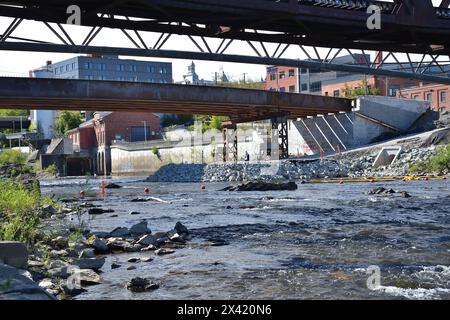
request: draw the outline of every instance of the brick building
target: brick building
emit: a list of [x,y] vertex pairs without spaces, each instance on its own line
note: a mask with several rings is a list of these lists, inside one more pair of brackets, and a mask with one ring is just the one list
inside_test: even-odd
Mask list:
[[160,117],[152,113],[97,112],[96,112],[93,119],[84,123],[78,128],[68,132],[68,137],[72,140],[74,147],[74,151],[82,157],[89,156],[93,162],[92,166],[95,173],[104,175],[106,167],[106,173],[110,173],[111,168],[110,147],[114,141],[139,142],[161,139]]
[[266,85],[266,90],[284,92],[299,93],[300,88],[299,87],[299,68],[278,66],[272,66],[267,68]]
[[433,110],[440,111],[445,109],[450,111],[450,85],[430,84],[422,84],[422,82],[419,86],[399,91],[397,96],[400,98],[429,101]]
[[[267,68],[265,89],[271,91],[312,94],[332,96],[343,96],[344,89],[347,87],[354,89],[361,87],[361,84],[367,82],[368,89],[377,89],[379,95],[392,97],[396,97],[398,92],[415,87],[420,86],[420,81],[416,80],[403,79],[380,76],[368,76],[338,71],[333,71],[325,72],[315,69],[277,66],[271,66]],[[354,54],[340,57],[334,59],[333,63],[337,64],[360,65],[364,65],[368,62],[372,62],[370,55]],[[441,67],[435,66],[429,66],[424,73],[432,75],[442,73]],[[388,70],[398,70],[398,65],[385,63],[384,68]],[[382,55],[377,54],[373,63],[378,64],[382,63]],[[442,69],[450,75],[450,66],[443,66]],[[413,67],[419,67],[419,66],[413,63]],[[407,65],[403,68],[408,68],[411,66]]]
[[68,138],[72,140],[73,144],[74,152],[80,152],[78,153],[89,152],[98,145],[96,140],[94,127],[92,120],[84,123],[78,128],[72,130],[67,133]]
[[111,173],[111,167],[110,146],[112,142],[117,140],[131,142],[137,142],[157,139],[161,139],[160,117],[152,113],[131,113],[109,112],[98,112],[94,114],[93,122],[97,144],[96,162],[97,172],[104,175],[106,167],[106,173]]
[[339,97],[344,95],[345,88],[356,89],[360,89],[362,84],[367,83],[368,92],[371,89],[376,89],[379,95],[384,96],[395,97],[399,91],[414,87],[419,85],[421,81],[404,79],[373,76],[369,76],[365,77],[360,75],[356,75],[352,77],[326,81],[322,84],[322,95]]

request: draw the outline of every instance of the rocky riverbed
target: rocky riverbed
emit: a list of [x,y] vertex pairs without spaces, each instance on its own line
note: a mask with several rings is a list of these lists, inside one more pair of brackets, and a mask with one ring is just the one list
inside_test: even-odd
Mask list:
[[[136,264],[153,262],[153,257],[173,254],[176,249],[183,248],[190,238],[189,231],[183,224],[177,222],[173,229],[166,232],[160,232],[152,233],[145,219],[129,227],[117,227],[109,231],[104,231],[91,232],[87,229],[81,229],[79,225],[76,227],[68,221],[73,221],[74,215],[79,215],[79,206],[75,207],[68,206],[61,210],[57,210],[52,207],[46,207],[47,211],[51,212],[51,219],[44,222],[44,229],[56,229],[52,237],[43,230],[43,240],[38,242],[33,248],[28,261],[28,269],[39,286],[58,299],[70,299],[86,291],[88,287],[103,284],[102,272],[107,256],[128,253],[146,253],[146,257],[139,256],[128,259],[128,266],[117,264],[111,264],[111,270],[121,268],[134,271]],[[135,278],[124,284],[129,290],[136,291],[156,290],[159,284],[140,278]],[[89,209],[80,215],[89,216]],[[138,283],[148,283],[137,288]],[[104,210],[104,213],[111,213],[111,210]],[[91,207],[84,204],[83,207]]]
[[[123,188],[108,190],[105,198],[99,197],[101,180],[55,180],[41,182],[42,193],[59,199],[59,205],[45,207],[45,219],[41,229],[44,235],[32,249],[28,261],[28,270],[33,281],[57,299],[228,299],[233,298],[298,299],[375,298],[448,299],[450,292],[448,273],[449,246],[448,235],[449,185],[445,180],[379,183],[371,184],[302,184],[280,191],[222,191],[230,183],[203,183],[204,189],[197,183],[168,184],[140,182],[136,179],[112,180]],[[383,274],[380,290],[372,291],[366,287],[366,268],[371,265],[379,265]],[[79,196],[80,190],[87,190],[84,198]],[[150,189],[151,195],[143,193],[146,188]]]
[[402,177],[408,174],[408,170],[411,165],[420,161],[428,160],[436,155],[436,147],[422,148],[411,146],[406,146],[398,158],[392,165],[375,168],[372,166],[381,148],[368,149],[361,152],[353,152],[338,156],[328,157],[322,160],[288,160],[277,162],[269,162],[255,163],[251,162],[202,165],[203,164],[172,164],[162,168],[148,179],[149,182],[237,182],[261,180],[265,181],[294,180],[301,180],[308,181],[314,179],[345,178],[343,177],[357,178],[380,177]]

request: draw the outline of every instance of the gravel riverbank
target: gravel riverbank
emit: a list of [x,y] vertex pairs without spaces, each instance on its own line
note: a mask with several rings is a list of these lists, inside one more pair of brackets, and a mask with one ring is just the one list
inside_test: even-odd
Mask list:
[[346,177],[353,178],[402,176],[408,175],[408,170],[411,165],[419,161],[428,160],[436,155],[436,148],[433,146],[428,148],[405,147],[397,159],[392,165],[375,168],[372,165],[378,155],[380,148],[375,148],[357,152],[353,152],[320,160],[288,160],[279,162],[243,163],[225,163],[204,165],[200,164],[171,164],[162,168],[148,179],[149,182],[236,182],[260,180],[268,181],[291,180],[303,180],[308,181],[314,179],[342,178]]

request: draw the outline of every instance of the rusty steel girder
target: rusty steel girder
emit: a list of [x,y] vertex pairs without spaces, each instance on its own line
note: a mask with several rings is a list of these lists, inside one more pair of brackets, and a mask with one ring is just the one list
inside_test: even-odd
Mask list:
[[353,107],[353,101],[349,99],[312,95],[238,89],[218,87],[147,83],[61,79],[17,78],[0,78],[0,108],[5,108],[73,110],[154,112],[177,114],[190,114],[223,115],[237,120],[244,119],[250,121],[262,118],[269,119],[271,114],[278,113],[288,114],[292,119],[320,114],[347,112],[351,111]]
[[[82,24],[86,26],[106,27],[142,31],[149,31],[243,40],[312,45],[322,47],[335,47],[417,53],[437,53],[433,47],[441,47],[439,54],[450,54],[450,16],[439,14],[448,8],[448,0],[443,0],[440,8],[434,8],[430,0],[396,0],[394,4],[381,1],[365,1],[283,0],[279,1],[271,0],[191,0],[187,1],[171,0],[119,1],[57,0],[15,0],[13,1],[0,1],[0,15],[12,17],[64,24],[67,19],[67,7],[71,5],[79,5],[82,10]],[[368,16],[366,9],[369,4],[379,5],[382,9],[381,19],[383,23],[382,30],[368,30],[366,24]],[[366,4],[357,6],[343,5],[343,2]],[[144,19],[139,20],[116,18],[122,16]],[[272,33],[260,32],[256,33],[248,29],[256,29]],[[9,6],[12,2],[17,6]]]

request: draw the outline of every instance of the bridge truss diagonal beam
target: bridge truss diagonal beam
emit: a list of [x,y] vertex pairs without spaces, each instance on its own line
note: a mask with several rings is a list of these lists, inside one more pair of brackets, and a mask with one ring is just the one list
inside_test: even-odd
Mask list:
[[[443,10],[450,10],[444,0],[439,8],[430,7],[431,1],[407,1],[422,9],[422,19],[399,7],[379,1],[366,1],[382,6],[384,29],[379,32],[369,32],[365,25],[367,15],[364,7],[358,8],[342,5],[342,1],[323,1],[317,0],[283,1],[260,0],[238,1],[196,0],[186,1],[168,0],[128,1],[124,0],[115,2],[97,1],[95,6],[89,1],[75,1],[83,10],[82,27],[65,26],[67,15],[65,10],[70,1],[18,1],[16,7],[0,0],[0,15],[12,19],[5,22],[5,26],[0,25],[0,50],[113,54],[133,56],[220,61],[261,64],[309,67],[324,71],[337,71],[412,79],[449,84],[450,62],[450,22]],[[17,25],[32,20],[44,23],[56,40],[28,38],[24,35],[17,34]],[[107,45],[92,45],[94,40],[106,42],[102,35],[105,29],[118,29],[129,45],[114,47]],[[364,57],[368,54],[374,55],[375,51],[384,51],[380,64],[365,59],[352,65],[339,63],[339,57],[348,53]],[[179,37],[185,37],[193,45],[192,49],[181,49],[177,46]],[[81,28],[90,30],[83,41],[76,42],[74,35]]]

